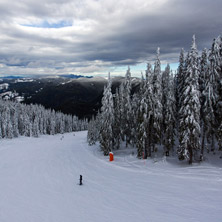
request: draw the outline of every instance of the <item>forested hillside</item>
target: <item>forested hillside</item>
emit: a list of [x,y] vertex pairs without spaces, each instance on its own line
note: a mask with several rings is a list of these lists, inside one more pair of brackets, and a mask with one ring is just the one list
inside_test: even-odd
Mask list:
[[46,109],[40,105],[27,105],[16,102],[6,101],[0,100],[0,138],[12,138],[20,136],[18,135],[24,136],[33,137],[31,136],[38,137],[39,135],[46,134],[53,135],[58,133],[62,133],[76,131],[86,130],[88,124],[87,120],[80,120],[75,116],[70,115],[66,115],[60,112],[56,112],[50,109]]

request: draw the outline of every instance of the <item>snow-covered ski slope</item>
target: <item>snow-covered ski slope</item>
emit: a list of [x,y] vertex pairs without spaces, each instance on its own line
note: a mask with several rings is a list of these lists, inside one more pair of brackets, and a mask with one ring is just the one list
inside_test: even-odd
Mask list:
[[[222,221],[222,160],[218,160],[218,165],[213,165],[208,162],[198,165],[188,166],[187,163],[181,164],[169,159],[157,158],[157,162],[150,160],[145,161],[139,160],[130,152],[126,154],[122,151],[114,152],[114,162],[109,162],[107,157],[103,156],[95,146],[89,148],[86,142],[86,132],[70,133],[70,134],[51,136],[43,136],[39,138],[21,138],[0,141],[0,222],[128,222],[160,222],[165,221],[174,222],[217,222]],[[83,175],[83,186],[78,185],[80,173]]]

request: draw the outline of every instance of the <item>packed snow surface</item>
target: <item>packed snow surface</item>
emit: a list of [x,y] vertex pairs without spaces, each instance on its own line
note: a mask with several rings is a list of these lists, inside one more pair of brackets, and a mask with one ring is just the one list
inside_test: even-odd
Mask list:
[[[175,158],[157,158],[145,160],[138,160],[133,150],[114,152],[114,161],[110,163],[108,157],[103,156],[97,146],[88,147],[86,140],[87,131],[53,136],[43,136],[39,138],[29,138],[21,137],[16,139],[0,141],[0,222],[107,222],[119,221],[124,222],[156,222],[160,221],[179,222],[187,222],[192,221],[197,222],[222,221],[222,160],[218,158],[217,164],[212,164],[210,159],[202,164],[194,164],[190,166],[185,163],[178,162]],[[78,186],[80,173],[83,177],[83,186]]]

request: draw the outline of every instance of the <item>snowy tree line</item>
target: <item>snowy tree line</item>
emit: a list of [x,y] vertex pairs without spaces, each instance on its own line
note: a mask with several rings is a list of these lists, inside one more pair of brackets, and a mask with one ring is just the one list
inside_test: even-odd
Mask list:
[[179,160],[187,159],[190,164],[195,160],[202,161],[206,153],[213,152],[217,149],[222,151],[222,37],[214,38],[211,50],[204,49],[199,56],[195,40],[194,35],[190,51],[186,53],[182,48],[179,60],[179,66],[176,74],[173,74],[168,64],[163,72],[161,71],[160,52],[158,48],[154,66],[148,63],[144,78],[142,75],[139,92],[132,94],[132,86],[130,69],[128,68],[124,82],[117,88],[116,93],[112,96],[111,87],[111,79],[109,78],[108,84],[105,88],[103,97],[101,110],[95,118],[89,123],[88,136],[89,145],[99,141],[105,156],[114,149],[119,149],[121,144],[125,143],[126,148],[130,145],[137,148],[137,154],[138,158],[143,158],[152,157],[158,148],[162,147],[164,154],[168,156],[177,153]]
[[18,137],[19,135],[23,136],[34,137],[38,137],[39,135],[46,134],[52,135],[60,133],[64,133],[68,132],[86,130],[88,127],[88,120],[79,120],[76,116],[66,115],[60,112],[55,112],[54,110],[46,109],[40,105],[28,105],[22,104],[18,102],[13,102],[0,100],[0,138],[11,138]]

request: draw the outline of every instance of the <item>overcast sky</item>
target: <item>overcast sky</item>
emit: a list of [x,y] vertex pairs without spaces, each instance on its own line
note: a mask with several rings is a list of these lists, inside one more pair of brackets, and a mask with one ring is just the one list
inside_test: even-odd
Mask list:
[[0,75],[43,74],[68,74],[99,75],[105,74],[109,71],[115,75],[125,73],[126,67],[130,65],[133,75],[138,74],[146,68],[145,63],[154,59],[157,47],[160,47],[162,64],[178,62],[178,57],[181,47],[189,50],[193,34],[196,35],[198,49],[201,50],[205,47],[210,48],[213,39],[222,33],[222,0],[216,0],[19,0],[15,1],[9,0],[0,0]]

